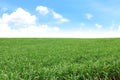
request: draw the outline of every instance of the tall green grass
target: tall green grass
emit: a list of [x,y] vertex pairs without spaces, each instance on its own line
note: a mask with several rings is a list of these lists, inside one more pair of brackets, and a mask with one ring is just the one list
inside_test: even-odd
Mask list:
[[31,39],[24,39],[21,38],[17,39],[0,39],[0,80],[120,80],[120,39],[54,39],[49,39],[45,38],[37,39],[39,38],[34,39],[30,38]]

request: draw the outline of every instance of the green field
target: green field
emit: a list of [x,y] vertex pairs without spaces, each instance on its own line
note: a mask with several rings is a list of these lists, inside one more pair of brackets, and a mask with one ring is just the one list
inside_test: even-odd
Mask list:
[[51,38],[39,38],[31,39],[33,38],[25,39],[20,38],[16,39],[15,38],[11,39],[2,39],[1,37],[0,42],[0,80],[120,80],[120,39],[80,39],[76,38],[72,39],[58,38],[59,39]]

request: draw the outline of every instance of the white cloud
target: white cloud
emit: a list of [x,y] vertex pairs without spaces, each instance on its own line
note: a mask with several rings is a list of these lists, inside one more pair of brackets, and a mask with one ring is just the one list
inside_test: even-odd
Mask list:
[[57,13],[54,11],[52,11],[53,18],[60,20],[62,22],[68,22],[69,20],[65,18],[61,15]]
[[3,15],[1,19],[2,24],[3,23],[16,25],[16,26],[20,25],[21,27],[25,25],[28,25],[26,26],[30,25],[35,24],[36,20],[36,16],[34,15],[32,15],[28,12],[21,8],[19,8],[14,12],[13,12],[10,14],[5,14],[7,13],[3,14]]
[[[61,38],[109,38],[116,37],[120,37],[120,33],[118,32],[113,32],[109,31],[105,32],[99,32],[95,31],[97,32],[89,31],[60,31],[58,27],[52,27],[47,25],[31,26],[25,28],[21,28],[17,30],[12,29],[6,24],[0,24],[0,37],[54,37],[58,38],[56,37]],[[120,27],[119,25],[119,29],[120,31]]]
[[88,20],[92,19],[93,17],[93,15],[89,13],[86,13],[85,15]]
[[6,37],[7,36],[8,37],[10,33],[11,29],[10,28],[7,24],[0,23],[0,37]]
[[[37,35],[38,38],[39,35],[43,35],[44,32],[44,34],[46,33],[53,32],[57,32],[59,31],[59,27],[54,26],[50,26],[46,24],[37,24],[37,20],[36,22],[37,17],[34,15],[32,15],[28,12],[21,8],[17,8],[19,9],[16,9],[16,11],[11,13],[12,14],[8,14],[4,13],[0,19],[0,37],[27,37],[31,36],[34,37],[34,35]],[[17,27],[18,28],[13,28],[13,26]]]
[[120,32],[120,24],[118,27],[118,31]]
[[95,24],[95,25],[97,29],[101,29],[103,26],[99,24]]
[[28,27],[24,27],[19,29],[13,29],[9,26],[6,24],[0,24],[0,37],[47,37],[51,36],[50,34],[52,33],[52,36],[55,35],[55,33],[58,33],[60,29],[58,28],[60,27],[57,27],[55,26],[56,27],[52,26],[52,27],[48,25],[39,25],[37,26],[33,25],[32,27],[32,25]]
[[6,32],[9,32],[10,31],[10,27],[6,24],[1,24],[0,22],[0,33],[2,34]]
[[60,14],[49,8],[45,6],[37,6],[36,9],[37,12],[38,10],[40,14],[44,16],[48,14],[51,14],[53,18],[59,20],[61,22],[66,22],[70,21],[66,18],[65,18]]
[[[95,31],[97,32],[89,31],[61,31],[59,27],[55,26],[51,26],[46,24],[37,24],[37,20],[36,22],[37,17],[34,15],[30,15],[32,14],[28,12],[21,8],[18,8],[18,9],[10,14],[6,14],[6,13],[2,15],[2,17],[0,19],[0,37],[63,37],[80,38],[96,38],[103,37],[101,38],[108,37],[120,37],[120,33],[118,32],[113,32],[115,31],[111,32],[107,31],[108,32],[99,32]],[[52,10],[54,13],[54,15],[53,15],[55,19],[59,19],[59,20],[63,18],[63,22],[65,21],[63,17],[62,15],[61,17],[61,15],[57,13]],[[101,27],[102,29],[102,25],[98,24],[95,24],[96,27],[100,29]],[[11,28],[14,26],[18,27],[17,29]],[[120,26],[118,26],[118,31],[120,31]],[[81,25],[86,26],[84,23],[81,23]],[[51,13],[52,15],[52,12]]]
[[39,6],[35,8],[37,9],[35,10],[40,11],[38,12],[42,15],[47,15],[49,13],[49,9],[47,7],[43,6]]
[[23,28],[19,30],[22,34],[23,32],[26,33],[37,33],[45,32],[49,32],[53,31],[51,32],[59,31],[59,28],[57,27],[51,27],[47,25],[41,25],[37,26],[31,26],[24,28]]

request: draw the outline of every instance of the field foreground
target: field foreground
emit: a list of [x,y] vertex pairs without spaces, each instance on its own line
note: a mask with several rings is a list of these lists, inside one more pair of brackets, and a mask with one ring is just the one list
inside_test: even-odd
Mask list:
[[34,39],[30,38],[31,39],[24,39],[20,38],[18,39],[0,39],[0,80],[120,80],[120,39],[54,39],[56,38],[51,39],[43,38],[39,39],[39,38]]

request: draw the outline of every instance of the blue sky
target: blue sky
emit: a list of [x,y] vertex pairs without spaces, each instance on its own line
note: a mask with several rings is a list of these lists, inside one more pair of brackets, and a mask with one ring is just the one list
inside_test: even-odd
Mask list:
[[0,0],[0,37],[82,37],[120,37],[120,10],[119,6],[120,0],[31,0],[27,1],[23,0]]

